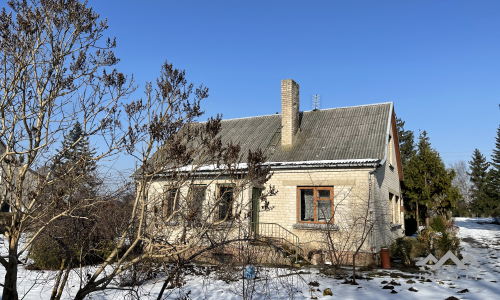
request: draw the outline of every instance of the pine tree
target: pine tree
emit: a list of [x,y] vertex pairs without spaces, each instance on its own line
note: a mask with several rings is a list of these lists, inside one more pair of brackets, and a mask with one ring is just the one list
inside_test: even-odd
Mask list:
[[485,188],[487,183],[488,177],[488,172],[489,164],[486,159],[481,152],[477,149],[475,149],[472,156],[472,160],[469,161],[470,167],[470,180],[472,184],[471,191],[471,209],[473,213],[481,215],[484,213],[483,210],[485,194]]
[[411,155],[408,161],[404,172],[405,180],[405,187],[403,191],[407,204],[406,209],[410,215],[415,215],[419,226],[422,218],[428,220],[431,211],[443,216],[454,206],[456,201],[460,198],[460,194],[457,188],[452,185],[452,181],[455,176],[454,170],[447,170],[437,151],[431,147],[426,131],[423,131],[419,137],[416,151]]
[[398,136],[400,153],[401,161],[403,170],[404,170],[411,155],[415,152],[414,135],[413,131],[407,130],[404,129],[405,121],[403,121],[399,118],[396,118],[396,124],[398,132]]

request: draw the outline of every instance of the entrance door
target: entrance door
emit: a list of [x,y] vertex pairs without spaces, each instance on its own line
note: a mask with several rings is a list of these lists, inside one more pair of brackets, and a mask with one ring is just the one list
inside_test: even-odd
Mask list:
[[252,230],[254,234],[254,238],[256,239],[258,238],[259,230],[259,224],[258,226],[259,220],[259,207],[260,201],[261,189],[254,187],[252,190]]

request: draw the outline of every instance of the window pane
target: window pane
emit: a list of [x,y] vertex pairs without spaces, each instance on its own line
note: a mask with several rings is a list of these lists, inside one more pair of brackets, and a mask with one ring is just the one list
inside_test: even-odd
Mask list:
[[[166,194],[165,213],[165,217],[170,217],[174,211],[174,210],[178,209],[179,205],[178,196],[176,200],[176,197],[178,189],[176,188],[168,188]],[[175,203],[175,207],[174,209],[174,205]]]
[[329,222],[332,216],[332,208],[331,201],[317,201],[317,205],[318,205],[317,209],[318,221],[321,222]]
[[301,205],[300,212],[301,210],[300,220],[303,221],[314,221],[314,190],[312,189],[301,189],[300,192],[300,201]]
[[318,196],[319,198],[323,198],[330,199],[330,190],[318,190]]
[[397,195],[395,198],[395,221],[396,223],[400,223],[401,219],[400,221],[400,209],[399,198]]
[[232,212],[233,192],[233,188],[231,187],[219,187],[219,196],[221,197],[221,201],[219,205],[219,219],[225,219],[227,214],[229,219],[232,217]]
[[203,204],[205,197],[206,186],[194,186],[191,188],[192,192],[192,202],[190,205],[190,217],[192,217],[194,222],[195,221],[201,221]]
[[389,193],[389,214],[390,218],[389,219],[391,223],[394,223],[394,203],[393,199],[395,194]]

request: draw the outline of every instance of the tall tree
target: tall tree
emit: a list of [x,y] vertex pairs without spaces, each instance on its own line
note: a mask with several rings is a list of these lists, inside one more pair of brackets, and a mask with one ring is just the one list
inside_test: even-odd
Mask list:
[[423,131],[420,135],[416,151],[408,161],[405,173],[405,188],[403,192],[407,203],[408,213],[416,217],[418,226],[420,226],[420,219],[424,218],[427,224],[431,211],[444,216],[454,206],[456,201],[460,196],[458,189],[452,185],[452,181],[455,176],[454,170],[447,170],[437,151],[431,147],[426,131]]
[[476,148],[473,153],[471,162],[469,161],[470,166],[470,170],[471,194],[471,209],[472,213],[481,215],[484,213],[485,195],[485,189],[488,179],[488,172],[489,164],[486,160],[485,156]]
[[94,171],[96,167],[93,163],[92,158],[95,156],[96,152],[91,150],[90,147],[89,138],[84,136],[84,131],[80,122],[78,120],[74,126],[64,138],[62,142],[60,153],[61,153],[61,162],[66,163],[70,162],[72,163],[76,163],[81,160],[83,160],[81,163],[85,168]]
[[58,170],[53,174],[64,172],[73,174],[76,176],[84,177],[79,181],[86,190],[93,190],[100,182],[95,175],[95,171],[97,166],[95,159],[96,152],[91,149],[90,148],[89,138],[85,136],[85,131],[82,127],[81,123],[78,120],[73,127],[61,142],[61,149],[58,150],[59,155],[55,160],[52,168]]
[[484,197],[481,202],[482,204],[481,211],[482,209],[484,215],[488,215],[489,216],[493,213],[497,214],[496,210],[500,208],[500,125],[497,129],[497,134],[492,156],[490,165],[491,167],[488,173],[486,183],[484,187]]
[[399,146],[401,159],[403,170],[404,170],[411,155],[415,152],[415,148],[414,135],[413,131],[404,129],[405,121],[403,121],[399,118],[396,118],[396,124],[398,132]]
[[[99,15],[85,3],[74,0],[59,1],[55,0],[13,0],[6,2],[12,12],[3,9],[0,14],[0,139],[5,145],[5,151],[0,154],[0,166],[2,174],[0,193],[0,205],[8,204],[11,211],[0,231],[5,237],[5,247],[0,263],[6,271],[1,298],[5,300],[19,299],[17,288],[19,259],[32,244],[34,239],[54,221],[62,217],[72,217],[77,207],[67,200],[82,177],[77,176],[68,169],[55,170],[50,167],[65,151],[54,151],[62,133],[72,129],[76,120],[81,120],[82,136],[103,140],[101,154],[93,160],[98,160],[116,153],[123,145],[116,133],[119,123],[118,101],[135,90],[134,82],[114,68],[119,61],[114,55],[113,48],[117,45],[113,39],[102,39],[108,26],[106,20],[100,20]],[[97,199],[86,199],[81,205],[92,205]],[[45,170],[36,173],[32,170]]]

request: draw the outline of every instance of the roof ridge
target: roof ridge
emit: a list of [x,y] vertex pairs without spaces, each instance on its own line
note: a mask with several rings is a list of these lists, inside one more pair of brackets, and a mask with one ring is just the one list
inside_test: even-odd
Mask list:
[[[367,104],[351,106],[338,107],[334,108],[320,109],[317,110],[319,111],[330,110],[339,109],[348,108],[352,108],[368,106],[373,106],[378,105],[389,104],[394,103],[391,101],[389,102],[375,103],[371,104]],[[310,112],[315,110],[309,110],[307,111],[300,111],[303,112]]]
[[[377,105],[390,104],[394,102],[383,102],[381,103],[365,104],[361,105],[349,106],[340,107],[323,109],[319,109],[318,111],[322,111],[347,108],[352,108],[368,106],[373,106]],[[253,116],[236,118],[226,119],[220,120],[223,121],[228,121],[237,120],[255,118],[262,117],[266,117],[280,115],[282,114],[269,114],[267,115]],[[310,112],[314,110],[309,110],[307,111],[299,111],[302,112]],[[207,121],[202,121],[204,122],[200,122],[198,123],[203,123]]]

